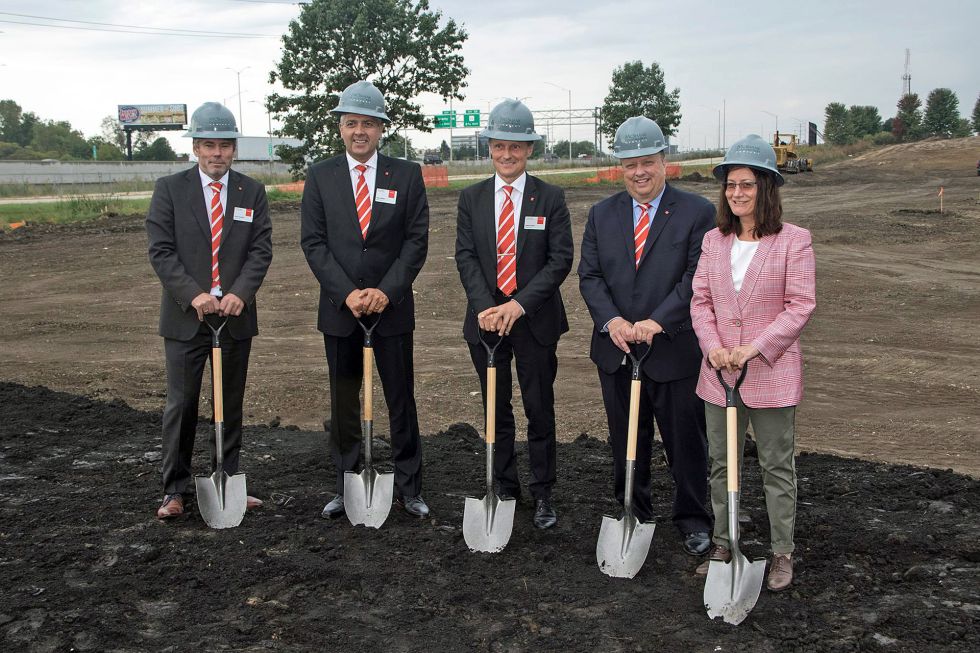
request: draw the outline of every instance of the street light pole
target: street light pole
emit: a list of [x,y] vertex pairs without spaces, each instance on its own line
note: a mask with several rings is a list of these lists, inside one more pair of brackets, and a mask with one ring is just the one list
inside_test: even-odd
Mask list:
[[240,133],[244,134],[241,87],[240,78],[240,74],[251,67],[247,66],[239,70],[229,67],[224,68],[230,70],[236,73],[238,93],[239,115],[239,122],[238,126]]

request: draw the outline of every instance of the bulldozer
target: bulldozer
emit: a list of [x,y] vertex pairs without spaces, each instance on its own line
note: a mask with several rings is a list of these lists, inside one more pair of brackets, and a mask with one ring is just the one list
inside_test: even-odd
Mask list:
[[799,156],[796,151],[797,145],[797,135],[775,132],[772,144],[776,154],[776,163],[779,170],[787,173],[812,172],[813,168],[813,163],[812,159]]

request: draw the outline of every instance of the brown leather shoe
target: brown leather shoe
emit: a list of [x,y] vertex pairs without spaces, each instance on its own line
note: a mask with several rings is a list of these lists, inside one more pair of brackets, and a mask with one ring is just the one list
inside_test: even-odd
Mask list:
[[163,501],[156,514],[157,519],[166,520],[182,516],[185,514],[183,496],[177,492],[176,494],[170,494],[165,496]]
[[774,554],[772,560],[770,570],[767,579],[767,586],[771,591],[778,592],[787,589],[792,584],[793,574],[793,564],[790,554]]
[[251,496],[247,496],[246,505],[246,509],[250,510],[263,507],[263,501],[255,497]]
[[714,560],[728,563],[731,559],[731,553],[729,549],[720,545],[714,544],[708,558],[697,567],[695,571],[696,574],[706,576],[710,565],[710,561]]

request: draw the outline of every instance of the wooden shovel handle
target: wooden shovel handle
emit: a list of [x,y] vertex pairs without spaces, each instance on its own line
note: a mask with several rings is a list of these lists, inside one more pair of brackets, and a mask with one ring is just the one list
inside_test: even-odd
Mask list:
[[492,444],[497,441],[497,367],[487,367],[487,444]]
[[727,465],[727,492],[739,492],[739,476],[737,439],[737,424],[738,420],[736,407],[726,407],[727,435],[726,441]]
[[213,398],[214,418],[216,423],[223,423],[223,392],[222,369],[222,351],[219,346],[218,348],[212,348],[212,356],[211,361],[212,365],[213,387]]
[[364,421],[373,421],[373,347],[363,347],[363,374],[364,396],[363,405]]
[[639,379],[631,380],[630,400],[628,430],[628,436],[626,456],[626,461],[636,461],[636,456],[640,400],[641,388],[641,382]]

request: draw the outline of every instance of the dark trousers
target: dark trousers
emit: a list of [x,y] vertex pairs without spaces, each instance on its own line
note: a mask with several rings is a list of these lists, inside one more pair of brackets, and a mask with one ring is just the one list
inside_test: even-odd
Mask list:
[[[389,336],[372,335],[375,362],[389,411],[390,433],[396,490],[402,496],[418,496],[421,492],[422,451],[414,391],[413,335],[409,333]],[[360,471],[362,442],[359,392],[362,386],[363,374],[363,332],[359,326],[351,335],[344,337],[324,335],[324,340],[330,380],[332,457],[337,472],[336,490],[339,495],[344,492],[344,471]]]
[[[674,381],[659,383],[642,374],[633,499],[633,512],[642,522],[653,517],[651,498],[650,477],[654,418],[661,434],[669,468],[674,481],[672,520],[681,532],[711,531],[712,521],[707,505],[708,470],[706,432],[703,401],[695,394],[697,375]],[[616,497],[622,504],[625,496],[625,464],[628,429],[631,365],[623,365],[614,375],[598,371],[607,416],[614,463],[614,488]]]
[[[164,338],[167,379],[167,398],[163,416],[163,463],[162,475],[165,494],[185,493],[192,480],[191,461],[198,419],[198,408],[205,362],[211,358],[211,333],[203,323],[201,329],[189,342]],[[230,476],[238,472],[242,427],[242,410],[251,339],[236,340],[226,335],[221,340],[224,421],[223,444],[223,468]],[[208,440],[211,453],[211,467],[206,471],[209,475],[216,465],[213,429]]]
[[[530,469],[529,491],[534,499],[549,499],[556,480],[556,427],[553,386],[557,371],[556,344],[548,346],[540,345],[534,338],[525,320],[521,318],[514,325],[510,333],[496,350],[497,383],[494,475],[499,491],[516,497],[520,496],[515,449],[515,423],[512,404],[512,380],[511,361],[516,359],[516,369],[528,425],[528,450]],[[482,344],[469,344],[471,358],[480,380],[485,414],[487,394],[486,379],[487,352]]]

